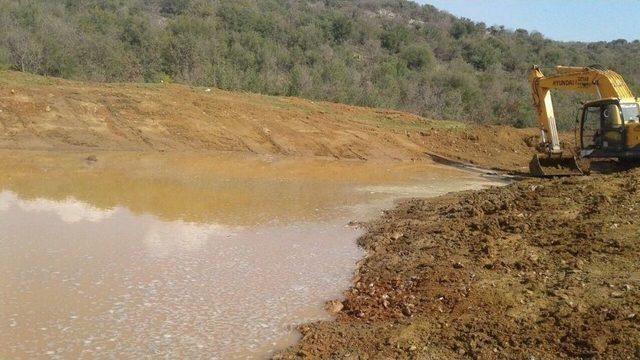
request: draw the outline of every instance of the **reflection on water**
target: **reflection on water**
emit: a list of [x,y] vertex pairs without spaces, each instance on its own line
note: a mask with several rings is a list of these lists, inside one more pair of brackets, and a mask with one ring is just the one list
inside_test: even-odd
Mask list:
[[202,249],[206,243],[210,238],[224,236],[230,237],[234,234],[232,229],[224,226],[212,224],[201,224],[189,223],[179,220],[171,222],[156,222],[152,224],[147,228],[143,238],[143,241],[152,255],[164,257],[180,251],[196,251]]
[[149,353],[174,357],[221,356],[263,354],[276,343],[290,337],[288,326],[303,319],[322,316],[321,301],[339,295],[339,289],[348,285],[348,276],[359,253],[347,239],[353,239],[355,231],[338,223],[313,224],[307,223],[285,226],[255,226],[250,229],[179,221],[165,222],[152,215],[137,216],[123,208],[91,214],[84,219],[69,218],[69,203],[75,203],[74,209],[92,206],[68,199],[56,207],[45,201],[22,201],[12,192],[2,192],[0,228],[2,247],[10,249],[1,268],[3,297],[2,318],[8,321],[1,328],[5,334],[13,334],[0,340],[1,348],[12,350],[7,355],[29,358],[50,353],[68,357],[116,354],[120,357],[136,358]]
[[110,217],[115,213],[115,209],[101,210],[89,204],[81,202],[68,198],[62,201],[54,201],[40,198],[27,201],[18,201],[17,195],[11,192],[5,191],[0,194],[0,211],[8,211],[11,205],[15,205],[21,210],[27,212],[54,212],[62,221],[70,224],[82,221],[98,222],[106,219]]
[[354,241],[360,232],[344,225],[350,220],[368,218],[399,197],[429,195],[490,184],[474,174],[422,164],[385,163],[377,164],[299,160],[295,161],[186,155],[176,156],[101,154],[97,164],[86,164],[78,154],[0,154],[0,340],[0,358],[138,358],[148,355],[176,358],[207,358],[262,357],[294,340],[292,325],[326,317],[321,305],[346,289],[357,259],[362,255]]

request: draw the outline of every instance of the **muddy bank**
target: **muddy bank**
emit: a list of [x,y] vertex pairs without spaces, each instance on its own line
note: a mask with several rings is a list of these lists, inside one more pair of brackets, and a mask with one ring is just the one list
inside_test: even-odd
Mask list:
[[453,121],[437,121],[398,111],[358,107],[293,98],[268,96],[167,84],[98,84],[77,82],[0,70],[0,148],[8,149],[69,150],[112,150],[190,152],[228,151],[257,154],[274,154],[286,156],[307,156],[362,160],[381,159],[415,159],[434,154],[490,168],[513,170],[526,169],[531,151],[531,137],[538,133],[532,129],[521,130],[505,127],[476,127]]
[[367,224],[367,232],[358,242],[369,254],[362,262],[344,301],[328,306],[338,314],[336,319],[301,326],[302,341],[277,357],[284,358],[520,358],[525,359],[576,358],[634,359],[640,356],[640,267],[637,260],[640,253],[638,217],[640,213],[640,171],[636,171],[609,176],[580,177],[548,181],[528,180],[504,187],[449,195],[434,199],[416,199],[404,202],[378,220]]

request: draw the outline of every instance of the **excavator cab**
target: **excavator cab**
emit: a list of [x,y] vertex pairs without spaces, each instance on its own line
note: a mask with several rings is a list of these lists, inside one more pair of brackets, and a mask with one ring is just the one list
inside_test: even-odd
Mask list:
[[623,138],[624,129],[620,107],[616,100],[610,100],[606,101],[600,101],[593,103],[586,104],[583,108],[581,126],[581,156],[586,157],[606,151],[621,151],[624,145]]
[[640,126],[639,109],[637,103],[622,103],[617,99],[605,99],[584,104],[580,125],[580,133],[581,157],[590,158],[626,158],[640,157]]

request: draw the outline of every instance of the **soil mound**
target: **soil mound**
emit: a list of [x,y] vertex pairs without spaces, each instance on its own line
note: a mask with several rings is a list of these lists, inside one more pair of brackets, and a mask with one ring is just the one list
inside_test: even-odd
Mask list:
[[104,84],[84,83],[37,76],[16,72],[0,71],[0,148],[42,150],[83,150],[88,149],[150,151],[229,151],[290,156],[315,156],[342,159],[418,159],[433,154],[486,167],[510,170],[525,170],[532,150],[527,142],[536,132],[532,130],[518,130],[506,127],[472,127],[459,122],[430,120],[408,113],[283,97],[277,97],[168,84]]

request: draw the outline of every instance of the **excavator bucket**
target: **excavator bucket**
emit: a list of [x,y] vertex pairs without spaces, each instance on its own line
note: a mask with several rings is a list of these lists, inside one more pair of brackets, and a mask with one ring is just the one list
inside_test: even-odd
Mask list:
[[538,177],[551,177],[584,175],[584,173],[580,167],[575,156],[545,155],[535,154],[529,165],[531,175]]

